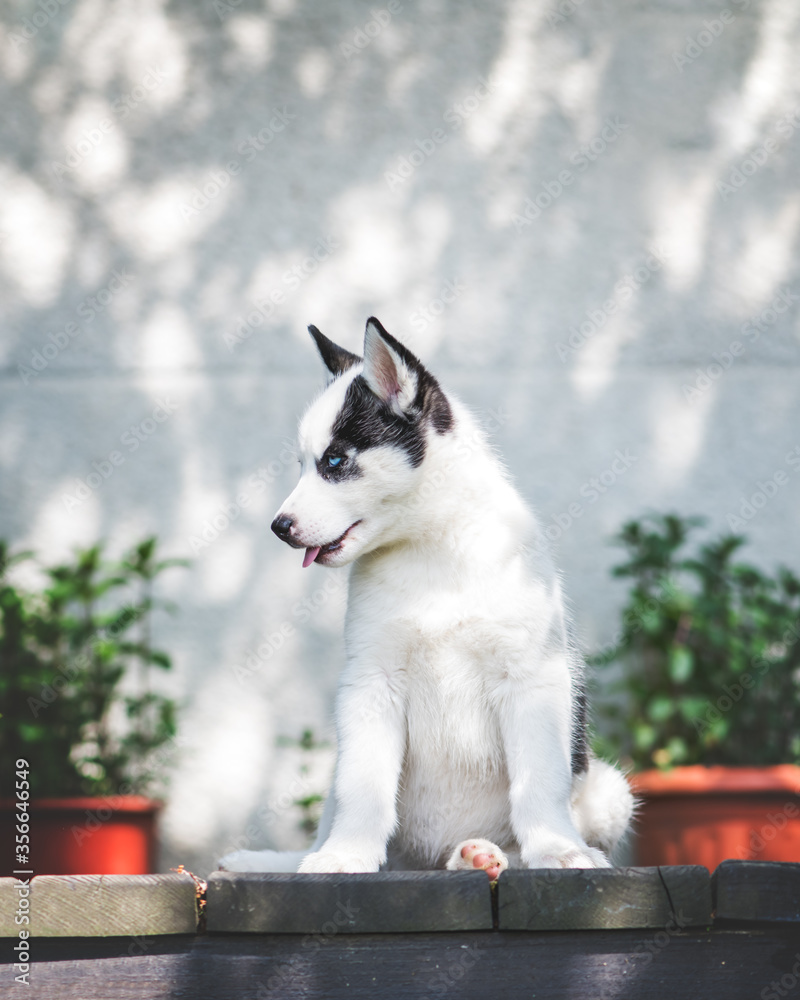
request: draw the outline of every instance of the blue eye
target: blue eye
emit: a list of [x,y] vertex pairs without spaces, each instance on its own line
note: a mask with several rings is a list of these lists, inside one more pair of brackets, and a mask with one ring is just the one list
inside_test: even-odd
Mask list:
[[328,467],[334,468],[340,465],[344,460],[342,456],[329,456],[327,460]]

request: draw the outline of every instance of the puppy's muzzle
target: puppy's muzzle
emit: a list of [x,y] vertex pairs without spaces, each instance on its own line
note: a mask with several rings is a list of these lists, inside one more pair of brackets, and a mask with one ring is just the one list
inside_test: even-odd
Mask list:
[[292,530],[295,523],[292,517],[284,514],[279,514],[274,520],[271,525],[272,531],[283,541],[293,547],[298,548],[304,547],[302,543],[296,540],[292,535]]

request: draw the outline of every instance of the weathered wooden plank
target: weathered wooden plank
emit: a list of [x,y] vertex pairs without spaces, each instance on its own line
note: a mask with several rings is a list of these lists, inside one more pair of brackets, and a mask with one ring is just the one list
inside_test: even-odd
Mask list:
[[390,933],[492,929],[492,908],[489,881],[483,871],[461,872],[425,871],[421,872],[386,872],[355,874],[294,874],[214,872],[209,878],[206,915],[209,932],[303,933],[329,936],[341,933]]
[[707,927],[712,923],[713,899],[710,873],[704,866],[660,866],[658,872],[667,893],[670,908],[675,917],[675,922],[679,928],[694,927]]
[[[87,940],[45,940],[33,942],[31,988],[24,993],[32,1000],[62,1000],[66,997],[97,1000],[308,1000],[404,1000],[443,996],[473,1000],[566,1000],[666,1000],[752,1000],[775,988],[790,972],[798,942],[777,925],[755,933],[735,931],[691,931],[663,937],[652,930],[572,932],[468,932],[417,934],[338,935],[323,944],[298,935],[213,935],[184,938],[155,938],[134,947],[129,939]],[[0,982],[13,984],[6,968],[0,969]]]
[[800,863],[796,864],[781,862],[731,860],[722,863],[716,870],[713,877],[716,920],[759,921],[800,924]]
[[0,937],[18,937],[20,928],[27,929],[27,924],[15,922],[18,911],[21,918],[29,912],[30,899],[28,895],[23,899],[20,893],[20,886],[24,895],[27,891],[23,881],[28,876],[20,876],[20,880],[12,877],[6,877],[0,878]]
[[123,935],[185,934],[195,931],[197,923],[195,885],[189,874],[168,873],[152,875],[99,875],[39,876],[33,879],[31,886],[31,934],[37,937],[97,937]]
[[574,930],[628,928],[682,928],[708,925],[711,921],[711,894],[709,872],[702,866],[676,866],[668,869],[650,868],[539,870],[510,870],[503,873],[497,886],[499,929],[504,930]]

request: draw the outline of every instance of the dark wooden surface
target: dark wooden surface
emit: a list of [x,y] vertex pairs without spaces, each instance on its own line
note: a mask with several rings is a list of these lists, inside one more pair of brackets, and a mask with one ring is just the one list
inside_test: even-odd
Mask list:
[[695,866],[676,866],[664,869],[650,868],[546,870],[510,870],[503,873],[497,886],[498,904],[498,925],[501,930],[568,930],[675,927],[679,929],[710,925],[712,908],[710,876],[706,868]]
[[716,913],[718,920],[758,922],[795,923],[800,945],[800,864],[771,862],[725,861],[716,869],[713,879]]
[[31,989],[15,986],[8,966],[0,970],[0,996],[39,1000],[157,1000],[177,998],[196,1000],[399,1000],[442,996],[490,1000],[754,1000],[791,971],[800,947],[797,931],[775,926],[757,931],[718,930],[671,933],[648,930],[564,932],[463,932],[432,934],[344,934],[327,938],[295,935],[206,935],[141,939],[51,939],[32,942]]
[[395,933],[462,930],[491,930],[493,925],[492,904],[489,880],[484,872],[419,871],[354,874],[250,874],[215,872],[208,879],[207,921],[209,931],[278,933],[307,933],[328,935],[346,933],[390,932]]
[[[713,881],[717,911],[711,928],[688,924],[705,921],[709,906],[709,879],[699,870],[673,868],[609,872],[506,872],[494,898],[498,930],[425,930],[474,921],[491,924],[492,900],[484,873],[378,873],[368,876],[214,876],[209,887],[209,926],[226,927],[226,932],[97,937],[37,937],[30,941],[30,988],[14,982],[12,938],[0,942],[0,999],[24,996],[40,1000],[164,1000],[182,997],[205,1000],[400,1000],[441,996],[488,1000],[764,1000],[800,995],[800,865],[733,862],[720,866]],[[70,907],[83,901],[93,911],[95,886],[85,879],[70,881]],[[290,933],[292,920],[310,930],[314,933]],[[510,929],[515,910],[527,929]],[[532,929],[530,925],[541,918],[550,929]],[[111,918],[98,933],[115,933]],[[553,929],[562,920],[571,929]],[[259,933],[266,925],[278,932]],[[585,921],[595,929],[577,929]]]

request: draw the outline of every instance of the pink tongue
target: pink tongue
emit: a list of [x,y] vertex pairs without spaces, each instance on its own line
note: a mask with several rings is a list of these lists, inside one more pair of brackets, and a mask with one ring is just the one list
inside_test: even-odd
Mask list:
[[307,547],[303,562],[303,568],[305,568],[312,564],[316,558],[320,550],[320,547]]

